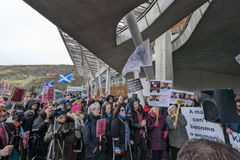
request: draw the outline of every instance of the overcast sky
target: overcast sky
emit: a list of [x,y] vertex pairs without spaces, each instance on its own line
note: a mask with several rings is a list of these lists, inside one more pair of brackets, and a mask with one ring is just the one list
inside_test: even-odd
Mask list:
[[0,36],[0,65],[28,64],[72,64],[71,60],[55,25],[54,25],[41,15],[21,0],[0,0]]

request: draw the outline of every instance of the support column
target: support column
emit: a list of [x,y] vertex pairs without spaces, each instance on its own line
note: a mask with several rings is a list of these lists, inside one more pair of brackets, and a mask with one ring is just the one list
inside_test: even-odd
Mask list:
[[105,92],[106,96],[110,95],[111,79],[111,75],[110,68],[107,68],[106,73],[106,87]]
[[[135,47],[139,46],[143,41],[143,39],[140,31],[135,17],[133,12],[132,11],[128,13],[125,18],[126,18],[126,21],[128,25],[130,32],[132,36],[133,41],[135,45]],[[145,73],[147,78],[150,80],[153,79],[155,79],[153,67],[151,66],[149,67],[143,67]]]
[[154,46],[155,54],[155,71],[156,79],[163,80],[173,80],[173,62],[172,55],[171,36],[171,32],[170,30],[168,31],[155,40],[155,48]]
[[[143,41],[143,39],[140,31],[135,17],[132,11],[128,13],[125,18],[128,25],[128,27],[132,36],[133,41],[136,47],[142,43]],[[155,78],[154,76],[153,67],[144,67],[144,71],[146,75],[149,80]],[[140,103],[143,105],[145,105],[144,97],[143,96],[143,92],[141,91],[137,91],[136,94],[137,94],[139,99],[140,99]],[[134,72],[134,77],[135,79],[139,78],[139,74],[138,72]]]

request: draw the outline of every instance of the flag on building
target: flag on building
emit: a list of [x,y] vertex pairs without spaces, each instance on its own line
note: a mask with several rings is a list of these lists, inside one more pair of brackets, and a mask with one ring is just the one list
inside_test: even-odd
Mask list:
[[66,74],[62,75],[64,74],[59,75],[59,77],[58,82],[61,83],[66,83],[64,84],[68,83],[72,83],[70,82],[74,80],[73,73],[67,73],[69,74]]
[[41,86],[44,87],[54,87],[55,85],[54,80],[50,80],[52,81],[42,83]]
[[132,72],[134,72],[136,71],[140,73],[140,68],[143,67],[152,66],[152,56],[150,52],[149,39],[148,39],[143,42],[143,43],[136,47],[136,48],[130,57],[128,58],[127,62],[124,67],[122,71],[122,73],[125,77],[126,73]]

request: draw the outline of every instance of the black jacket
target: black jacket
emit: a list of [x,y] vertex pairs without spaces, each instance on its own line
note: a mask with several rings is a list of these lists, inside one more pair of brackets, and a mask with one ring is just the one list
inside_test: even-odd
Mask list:
[[[90,114],[83,128],[83,142],[85,146],[85,151],[86,157],[96,157],[99,152],[98,148],[97,150],[99,143],[99,139],[100,138],[96,137],[96,124],[97,120],[101,117],[94,117],[94,116]],[[96,153],[93,153],[94,152]]]
[[125,128],[124,123],[118,118],[120,117],[117,117],[113,119],[111,126],[111,135],[114,142],[114,147],[118,147],[119,149],[124,150],[125,142]]

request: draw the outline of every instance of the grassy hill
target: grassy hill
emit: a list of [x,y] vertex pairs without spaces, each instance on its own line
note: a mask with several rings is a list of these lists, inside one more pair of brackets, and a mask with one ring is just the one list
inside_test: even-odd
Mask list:
[[36,88],[40,88],[41,87],[41,83],[46,82],[51,80],[55,80],[55,88],[59,89],[63,91],[66,89],[67,85],[65,84],[60,84],[57,82],[58,78],[58,76],[56,75],[73,72],[75,80],[70,84],[68,85],[75,86],[80,86],[84,84],[84,78],[79,75],[78,74],[76,69],[75,66],[71,65],[14,65],[12,66],[0,66],[0,83],[4,82],[2,81],[7,81],[10,85],[10,89],[14,86],[22,87],[28,89]]

